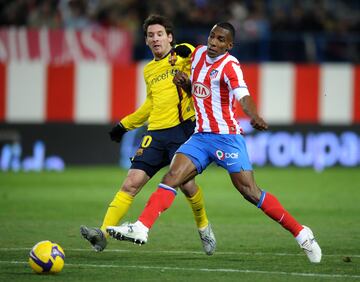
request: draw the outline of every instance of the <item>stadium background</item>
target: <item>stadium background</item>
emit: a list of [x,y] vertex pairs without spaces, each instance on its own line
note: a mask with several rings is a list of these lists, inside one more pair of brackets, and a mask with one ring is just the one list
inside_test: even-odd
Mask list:
[[238,111],[239,118],[246,131],[252,160],[256,165],[294,166],[309,166],[320,170],[334,165],[355,166],[360,165],[360,69],[359,65],[360,43],[360,3],[356,1],[327,0],[321,1],[221,1],[200,0],[174,1],[100,1],[62,0],[56,1],[19,0],[0,2],[0,170],[61,170],[67,165],[84,164],[88,165],[117,164],[126,167],[143,129],[128,134],[120,146],[110,143],[107,133],[113,123],[137,108],[145,98],[145,88],[142,77],[142,67],[152,57],[143,41],[141,26],[143,19],[151,12],[162,13],[172,18],[175,24],[177,41],[196,45],[205,43],[209,28],[216,22],[228,20],[237,28],[236,44],[232,52],[241,61],[246,81],[262,115],[270,123],[271,129],[267,134],[252,133],[242,113]]
[[[360,207],[355,203],[360,202],[359,47],[359,0],[265,0],[261,1],[163,0],[140,1],[128,0],[53,0],[0,0],[0,168],[0,281],[185,281],[241,281],[278,282],[319,281],[360,281]],[[113,123],[137,107],[144,97],[141,73],[142,65],[152,57],[144,43],[140,25],[150,11],[169,15],[175,22],[178,42],[204,43],[211,25],[216,21],[232,20],[239,32],[233,52],[240,60],[250,89],[262,114],[270,121],[271,131],[260,133],[252,131],[242,114],[237,112],[246,131],[247,142],[254,164],[266,167],[256,167],[255,174],[258,185],[276,195],[284,206],[302,223],[311,227],[323,251],[321,264],[311,264],[286,231],[241,198],[224,170],[211,166],[197,180],[203,188],[208,215],[217,237],[217,250],[214,256],[204,256],[191,212],[183,194],[179,192],[173,208],[164,213],[152,229],[149,243],[141,247],[109,239],[107,250],[100,254],[93,251],[79,233],[79,225],[99,226],[108,205],[128,172],[120,166],[128,166],[128,158],[143,130],[127,133],[121,146],[110,141],[107,133]],[[57,276],[41,276],[33,274],[28,264],[29,250],[42,239],[60,243],[66,254],[65,269]],[[165,169],[152,178],[137,196],[123,222],[135,220],[163,175]],[[66,168],[62,173],[53,172]]]

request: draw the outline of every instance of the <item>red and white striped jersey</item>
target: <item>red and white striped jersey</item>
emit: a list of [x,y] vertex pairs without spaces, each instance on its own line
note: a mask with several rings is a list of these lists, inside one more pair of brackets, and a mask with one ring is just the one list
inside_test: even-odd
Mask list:
[[207,56],[207,46],[198,46],[192,54],[191,78],[192,86],[192,95],[196,112],[196,117],[197,123],[195,132],[210,132],[220,134],[239,134],[243,131],[235,118],[234,109],[234,99],[240,100],[243,97],[250,94],[244,81],[242,72],[238,60],[228,53],[213,59]]

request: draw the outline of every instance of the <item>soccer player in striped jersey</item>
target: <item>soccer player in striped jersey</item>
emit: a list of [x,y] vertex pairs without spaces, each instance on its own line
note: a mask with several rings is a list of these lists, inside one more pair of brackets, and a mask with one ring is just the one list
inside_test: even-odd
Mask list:
[[[148,121],[148,131],[144,134],[141,144],[132,160],[132,165],[119,191],[109,205],[101,227],[95,228],[81,226],[80,231],[83,237],[90,242],[96,251],[101,251],[106,247],[107,241],[106,227],[117,225],[126,214],[136,195],[149,180],[154,175],[163,167],[169,165],[176,151],[191,135],[194,131],[195,123],[195,114],[191,96],[173,83],[173,77],[178,70],[190,74],[190,56],[195,47],[188,44],[175,45],[172,23],[167,18],[157,15],[151,15],[145,21],[143,27],[146,45],[150,48],[155,58],[144,67],[144,78],[146,83],[147,95],[146,99],[142,106],[133,113],[123,118],[110,132],[110,136],[113,141],[120,142],[123,135],[128,131],[142,126]],[[191,206],[205,253],[211,256],[214,252],[216,247],[216,240],[206,214],[202,192],[199,186],[195,183],[194,179],[183,182],[180,186]],[[158,197],[166,197],[168,191],[164,189],[155,192]]]
[[249,159],[241,128],[234,117],[233,104],[234,99],[239,100],[243,110],[250,118],[252,126],[259,130],[266,130],[269,126],[258,114],[254,103],[245,84],[239,62],[227,52],[232,48],[235,30],[230,23],[218,23],[211,30],[208,39],[207,46],[200,46],[196,48],[192,55],[191,75],[189,80],[188,74],[181,72],[174,77],[174,83],[192,95],[196,113],[197,122],[195,132],[190,139],[179,148],[170,166],[170,170],[163,178],[157,189],[165,191],[160,198],[155,192],[150,198],[147,205],[138,219],[134,224],[124,224],[120,226],[108,227],[108,231],[111,235],[134,241],[147,237],[148,232],[160,213],[169,208],[175,198],[178,186],[186,180],[191,179],[204,170],[210,163],[214,162],[228,171],[233,184],[245,199],[262,210],[265,214],[279,223],[294,236],[299,245],[305,252],[310,262],[317,263],[321,261],[321,250],[310,228],[302,225],[283,207],[275,196],[259,188],[255,182],[252,166]]

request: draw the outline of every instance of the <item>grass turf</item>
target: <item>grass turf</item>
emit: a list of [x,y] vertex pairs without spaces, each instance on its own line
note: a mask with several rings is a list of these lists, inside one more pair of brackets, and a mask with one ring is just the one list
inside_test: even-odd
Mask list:
[[[241,197],[233,187],[225,171],[215,167],[209,168],[197,179],[204,191],[207,213],[217,237],[218,245],[216,254],[210,257],[203,254],[201,245],[189,207],[183,195],[179,193],[173,207],[163,214],[151,231],[148,243],[142,247],[126,242],[120,242],[110,239],[107,250],[101,254],[93,252],[79,234],[79,225],[99,226],[109,203],[126,175],[126,171],[113,167],[72,167],[61,173],[48,172],[34,173],[0,173],[0,281],[204,281],[360,281],[360,206],[360,169],[331,168],[319,174],[310,169],[288,168],[284,169],[268,168],[256,169],[255,176],[259,185],[277,196],[284,206],[302,223],[312,228],[323,250],[323,260],[319,265],[310,264],[290,234]],[[60,244],[66,252],[66,265],[59,275],[35,275],[27,264],[28,254],[32,246],[40,240],[51,240]],[[123,220],[134,221],[144,206],[149,195],[153,192],[163,173],[159,172],[136,198],[127,216]],[[343,257],[350,257],[351,262],[345,262]]]

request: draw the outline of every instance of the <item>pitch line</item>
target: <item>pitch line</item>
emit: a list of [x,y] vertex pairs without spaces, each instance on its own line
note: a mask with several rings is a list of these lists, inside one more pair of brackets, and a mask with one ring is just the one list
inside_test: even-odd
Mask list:
[[[129,253],[133,252],[138,253],[149,253],[172,254],[197,254],[201,255],[205,253],[202,251],[183,251],[151,250],[139,250],[135,245],[133,250],[127,249],[107,249],[102,252],[118,253],[116,252],[123,253]],[[219,255],[247,255],[268,256],[268,255],[275,256],[304,256],[303,252],[295,253],[275,253],[253,252],[224,252],[218,251],[214,254]],[[359,258],[360,254],[322,254],[322,256],[329,257],[341,257],[346,256]],[[30,251],[31,247],[29,248],[22,247],[18,248],[0,248],[0,251]],[[63,251],[86,252],[94,252],[94,250],[90,248],[83,249],[79,248],[68,248]]]
[[[178,271],[201,272],[208,272],[231,273],[259,274],[281,275],[288,276],[310,277],[333,278],[360,278],[360,275],[350,275],[315,273],[288,272],[278,271],[263,271],[259,270],[237,269],[227,269],[221,268],[217,269],[205,268],[193,268],[171,267],[152,266],[140,265],[117,265],[85,264],[73,264],[65,263],[65,266],[70,267],[100,268],[129,268],[149,270],[172,271]],[[1,264],[26,264],[29,262],[17,261],[0,261]]]

